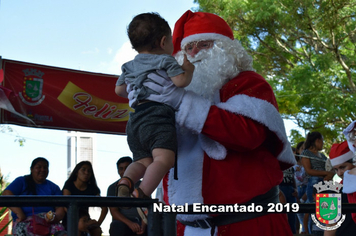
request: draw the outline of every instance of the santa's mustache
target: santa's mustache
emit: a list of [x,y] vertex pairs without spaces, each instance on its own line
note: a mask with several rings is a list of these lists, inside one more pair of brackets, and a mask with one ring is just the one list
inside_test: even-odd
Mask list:
[[196,66],[199,63],[203,60],[207,60],[205,59],[209,58],[209,54],[207,50],[202,50],[200,51],[193,57],[189,55],[187,55],[187,59],[193,64]]

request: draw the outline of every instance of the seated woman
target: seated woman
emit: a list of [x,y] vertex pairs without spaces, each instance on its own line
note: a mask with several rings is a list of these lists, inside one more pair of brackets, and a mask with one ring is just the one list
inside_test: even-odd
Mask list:
[[[92,164],[88,161],[83,161],[78,163],[65,183],[63,189],[63,195],[83,195],[96,196],[100,196],[100,190],[97,185],[94,173],[93,172]],[[102,211],[98,220],[90,219],[88,223],[88,229],[91,236],[100,236],[102,232],[100,225],[104,220],[106,216],[108,211],[108,207],[102,207]],[[88,212],[88,207],[81,208],[84,209]]]
[[[63,195],[59,187],[59,186],[48,180],[47,181],[49,162],[45,158],[39,157],[32,161],[30,169],[30,174],[16,178],[3,192],[2,195],[21,195],[19,196],[28,195]],[[22,236],[31,236],[35,235],[33,232],[33,214],[45,219],[48,225],[51,235],[64,230],[63,225],[59,223],[64,216],[65,212],[63,207],[49,207],[41,206],[39,207],[10,207],[13,220],[13,235]]]

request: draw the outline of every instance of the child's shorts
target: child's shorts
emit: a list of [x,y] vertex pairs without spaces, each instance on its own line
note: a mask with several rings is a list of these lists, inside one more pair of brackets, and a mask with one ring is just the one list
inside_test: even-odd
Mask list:
[[177,138],[175,124],[175,110],[171,107],[167,105],[155,102],[146,102],[136,107],[134,113],[130,113],[130,117],[126,127],[127,139],[130,149],[133,154],[133,160],[135,161],[147,157],[152,157],[152,150],[156,148],[161,148],[171,150],[176,153],[177,149]]

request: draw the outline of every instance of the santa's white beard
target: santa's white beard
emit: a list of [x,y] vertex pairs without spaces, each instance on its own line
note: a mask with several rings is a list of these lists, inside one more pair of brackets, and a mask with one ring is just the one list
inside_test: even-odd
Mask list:
[[[201,51],[193,57],[188,55],[188,60],[195,65],[192,81],[186,88],[186,90],[190,90],[213,102],[214,102],[214,97],[217,93],[227,81],[233,78],[241,71],[248,70],[252,70],[252,58],[249,57],[246,52],[238,42],[234,41],[227,42],[221,41],[215,43],[211,49]],[[176,56],[177,61],[182,64],[184,55],[182,51],[179,51]],[[247,59],[249,65],[245,68],[240,68],[238,62]]]

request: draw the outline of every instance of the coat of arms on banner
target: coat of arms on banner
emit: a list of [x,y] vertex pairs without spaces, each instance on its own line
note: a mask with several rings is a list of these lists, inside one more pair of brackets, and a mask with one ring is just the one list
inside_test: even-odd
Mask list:
[[26,104],[31,106],[35,106],[39,105],[43,101],[45,97],[42,93],[43,85],[43,81],[42,77],[44,73],[36,69],[27,69],[23,70],[24,74],[25,74],[23,84],[23,88],[22,92],[19,92],[19,95],[22,101]]
[[340,191],[342,187],[342,184],[336,183],[332,181],[322,181],[313,185],[317,189],[317,193],[315,198],[316,210],[316,214],[312,214],[312,219],[316,225],[320,228],[324,230],[332,230],[336,229],[341,226],[341,225],[345,219],[345,215],[341,214],[342,203],[341,200],[342,197]]

